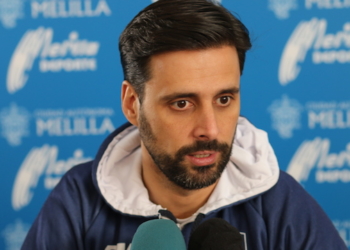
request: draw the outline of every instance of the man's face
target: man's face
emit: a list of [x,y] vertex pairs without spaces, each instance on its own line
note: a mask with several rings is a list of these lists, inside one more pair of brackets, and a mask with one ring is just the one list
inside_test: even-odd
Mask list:
[[198,189],[209,186],[217,181],[229,160],[231,149],[240,109],[240,99],[239,90],[240,72],[238,56],[235,48],[230,46],[194,51],[180,51],[161,54],[152,57],[150,65],[152,78],[145,85],[145,93],[139,113],[138,124],[142,141],[142,145],[146,150],[142,151],[149,154],[155,164],[168,179],[177,185],[185,189]]

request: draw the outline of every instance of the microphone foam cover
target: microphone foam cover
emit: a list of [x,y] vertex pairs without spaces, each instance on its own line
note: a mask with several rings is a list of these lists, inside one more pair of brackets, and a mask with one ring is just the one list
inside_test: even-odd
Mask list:
[[193,233],[190,238],[188,248],[190,250],[226,250],[244,250],[243,238],[239,231],[234,227],[224,220],[219,218],[213,218],[203,222],[198,227]]
[[172,250],[186,250],[186,246],[183,235],[180,230],[174,222],[170,220],[162,219],[154,219],[156,220],[151,220],[144,223],[139,226],[133,238],[131,245],[131,250],[165,250],[163,249]]

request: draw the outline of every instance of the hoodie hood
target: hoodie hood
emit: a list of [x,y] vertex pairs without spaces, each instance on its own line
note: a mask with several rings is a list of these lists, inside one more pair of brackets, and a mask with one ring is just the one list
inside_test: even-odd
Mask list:
[[[268,140],[267,133],[254,127],[247,119],[240,117],[238,121],[236,133],[229,162],[226,168],[223,172],[218,183],[206,204],[198,210],[196,214],[201,213],[206,214],[214,210],[233,204],[241,202],[267,191],[276,184],[279,176],[279,169],[277,160],[272,148]],[[148,192],[143,183],[141,173],[141,150],[139,133],[137,127],[133,126],[129,126],[116,135],[109,143],[101,158],[96,160],[98,163],[96,177],[96,181],[102,195],[107,202],[115,209],[126,214],[141,216],[157,216],[160,209],[164,209],[159,205],[152,203],[149,199]]]

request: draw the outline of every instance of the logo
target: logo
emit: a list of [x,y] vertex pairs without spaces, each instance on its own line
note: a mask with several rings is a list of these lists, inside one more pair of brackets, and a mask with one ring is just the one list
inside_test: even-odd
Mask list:
[[4,28],[8,28],[8,29],[16,27],[16,20],[24,17],[23,10],[23,4],[24,0],[0,0],[0,21],[1,21]]
[[2,131],[1,135],[6,138],[7,142],[12,146],[19,146],[22,142],[22,137],[29,135],[29,123],[30,115],[26,109],[19,107],[14,103],[12,103],[9,108],[4,108],[0,113],[0,119]]
[[344,150],[338,153],[330,153],[331,142],[328,138],[322,139],[318,137],[310,141],[306,140],[302,143],[294,155],[287,168],[287,172],[300,182],[306,182],[309,178],[311,170],[315,169],[315,181],[318,183],[334,183],[339,182],[346,183],[350,183],[350,143],[347,144]]
[[41,16],[44,18],[68,18],[75,17],[79,18],[86,17],[97,17],[103,15],[110,16],[112,13],[106,1],[107,0],[99,0],[96,5],[92,4],[92,0],[31,0],[31,14],[32,18],[38,18]]
[[284,86],[295,80],[298,76],[301,70],[301,65],[304,61],[309,50],[313,49],[312,60],[314,64],[330,64],[339,63],[341,64],[350,63],[350,22],[345,23],[342,30],[334,34],[326,33],[327,25],[327,20],[314,18],[309,21],[301,21],[298,25],[289,39],[283,51],[279,67],[279,74],[278,76],[280,84]]
[[28,79],[28,72],[32,69],[34,61],[40,56],[39,69],[42,73],[51,72],[53,73],[63,71],[67,72],[78,71],[95,71],[97,68],[97,62],[96,57],[98,53],[100,45],[99,42],[85,40],[87,39],[79,40],[79,32],[73,31],[69,34],[68,39],[61,42],[52,42],[54,33],[53,28],[46,28],[40,27],[36,30],[28,30],[24,35],[15,50],[10,62],[7,75],[7,91],[12,94],[24,87]]
[[289,18],[289,13],[292,9],[293,10],[297,9],[298,5],[296,0],[269,0],[269,9],[274,12],[277,18],[280,19],[285,19]]
[[29,230],[30,226],[30,225],[24,223],[19,219],[17,219],[14,224],[9,224],[2,232],[2,234],[5,240],[6,246],[6,250],[16,250],[20,249]]
[[347,247],[350,247],[350,221],[340,221],[336,220],[338,221],[333,221],[334,226],[335,226],[339,233],[341,237],[344,241]]
[[272,122],[272,128],[276,130],[281,138],[286,139],[293,137],[293,130],[301,128],[300,118],[301,120],[301,112],[303,108],[296,100],[290,99],[287,95],[283,95],[281,100],[277,100],[272,103],[268,110],[271,114]]
[[331,0],[327,1],[321,0],[305,0],[305,5],[306,9],[313,9],[311,8],[316,7],[319,9],[339,9],[350,8],[350,1],[346,0]]
[[12,192],[12,206],[14,210],[19,210],[29,204],[34,194],[33,190],[37,187],[39,179],[43,174],[44,178],[44,187],[49,190],[53,189],[67,171],[75,165],[91,160],[91,157],[84,157],[82,149],[78,149],[74,151],[73,156],[65,160],[58,160],[58,156],[59,150],[57,146],[44,145],[40,148],[33,148],[28,154],[20,167],[15,180]]

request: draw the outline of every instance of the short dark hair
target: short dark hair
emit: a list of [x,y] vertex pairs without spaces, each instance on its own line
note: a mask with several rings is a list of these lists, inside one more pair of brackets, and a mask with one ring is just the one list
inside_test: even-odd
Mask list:
[[239,59],[241,75],[243,71],[246,51],[250,49],[251,45],[248,31],[241,21],[240,21],[222,6],[206,0],[159,0],[140,11],[127,26],[121,35],[119,41],[119,47],[124,75],[124,79],[128,81],[132,85],[139,96],[140,101],[142,101],[144,92],[144,83],[151,79],[151,74],[149,66],[150,60],[153,55],[174,51],[187,50],[197,50],[220,47],[224,45],[234,46],[237,50]]

